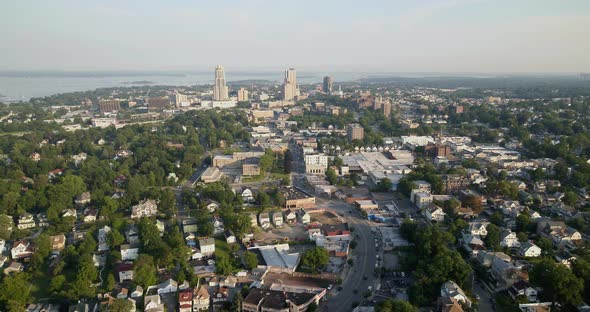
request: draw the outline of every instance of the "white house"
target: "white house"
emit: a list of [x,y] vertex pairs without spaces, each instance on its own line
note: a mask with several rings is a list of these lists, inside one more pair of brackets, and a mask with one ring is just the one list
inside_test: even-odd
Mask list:
[[215,252],[215,240],[212,238],[205,238],[199,240],[199,244],[201,252],[204,256],[210,256],[214,254]]
[[511,286],[508,290],[508,292],[513,299],[514,299],[518,296],[523,296],[527,298],[528,302],[537,302],[537,298],[538,292],[534,287],[530,286],[530,285],[527,281],[523,280],[519,280]]
[[500,235],[501,242],[500,240],[500,246],[504,247],[513,248],[517,248],[521,245],[517,237],[517,234],[509,229],[503,229]]
[[483,237],[487,236],[487,226],[491,223],[487,222],[470,222],[469,225],[468,231],[473,235],[477,235]]
[[424,215],[427,219],[432,221],[443,222],[446,215],[446,213],[440,207],[433,204],[431,204],[423,210]]
[[281,227],[283,224],[283,217],[282,212],[278,211],[276,211],[272,213],[272,221],[275,227]]
[[11,253],[12,260],[13,259],[19,259],[28,257],[32,255],[33,255],[33,251],[31,247],[30,242],[26,240],[15,240],[12,246]]
[[116,270],[118,271],[119,281],[121,282],[128,281],[132,281],[133,279],[134,274],[133,267],[131,264],[121,264],[117,266]]
[[219,209],[219,204],[217,202],[211,201],[212,202],[208,203],[206,207],[208,211],[212,213]]
[[285,219],[287,223],[295,223],[297,218],[297,216],[295,212],[290,209],[287,209],[284,213],[284,221]]
[[138,256],[139,252],[139,246],[137,245],[125,244],[120,246],[121,258],[121,260],[126,261],[132,260],[136,260]]
[[213,230],[214,235],[220,234],[224,232],[224,223],[220,216],[216,215],[211,218],[211,221],[213,225],[214,231]]
[[158,294],[161,294],[174,293],[177,291],[178,285],[176,281],[172,279],[168,279],[157,286],[158,290],[157,289]]
[[152,216],[157,214],[157,201],[155,200],[149,199],[145,199],[141,201],[138,204],[131,207],[131,218],[139,218]]
[[538,257],[542,254],[542,249],[531,242],[530,241],[528,242],[522,243],[521,248],[521,255],[525,257]]
[[228,244],[231,244],[236,242],[236,238],[234,234],[231,230],[227,230],[225,231],[224,232],[224,236]]
[[243,190],[241,194],[243,201],[247,203],[253,202],[254,200],[253,192],[248,188],[247,188]]
[[264,228],[268,228],[270,225],[270,218],[269,213],[260,213],[258,219],[259,222],[261,227]]
[[307,212],[302,208],[297,212],[299,222],[303,224],[307,224],[311,222],[311,217],[308,212]]
[[145,296],[144,301],[144,311],[148,312],[163,312],[164,310],[164,304],[161,303],[160,295],[156,294],[156,295]]

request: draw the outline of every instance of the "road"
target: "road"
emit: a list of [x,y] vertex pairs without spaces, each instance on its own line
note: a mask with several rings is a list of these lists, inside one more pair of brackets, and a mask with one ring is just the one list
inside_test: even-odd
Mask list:
[[480,297],[480,298],[478,302],[478,307],[479,311],[495,311],[495,310],[491,302],[492,297],[490,293],[481,283],[482,282],[477,282],[473,284],[472,292],[476,295]]
[[[343,290],[337,291],[337,285],[330,293],[320,308],[324,311],[353,311],[352,304],[356,302],[361,304],[365,299],[363,295],[371,285],[374,290],[379,281],[374,275],[377,251],[375,247],[374,239],[374,235],[371,230],[371,226],[369,222],[361,217],[352,205],[338,200],[327,200],[322,198],[316,197],[316,206],[320,208],[327,208],[332,210],[341,216],[354,230],[353,234],[357,242],[357,246],[352,253],[354,258],[354,264],[340,286]],[[305,167],[301,149],[291,145],[291,149],[293,156],[292,171],[292,185],[297,188],[312,192],[304,185]]]

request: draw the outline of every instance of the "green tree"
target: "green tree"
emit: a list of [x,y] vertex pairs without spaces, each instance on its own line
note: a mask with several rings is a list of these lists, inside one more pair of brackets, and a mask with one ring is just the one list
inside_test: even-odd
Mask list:
[[319,247],[315,247],[304,252],[301,258],[301,266],[314,273],[316,272],[318,268],[325,266],[329,260],[329,255],[327,250],[323,248]]
[[325,173],[328,181],[331,185],[336,185],[336,184],[338,180],[337,174],[335,172],[332,168],[328,168]]
[[233,271],[234,270],[233,265],[232,265],[228,255],[221,253],[217,254],[216,255],[216,273],[222,275],[230,275]]
[[124,243],[125,239],[125,238],[118,230],[114,229],[107,234],[107,238],[109,246],[113,248],[117,247]]
[[19,307],[21,311],[25,309],[23,308],[30,298],[30,288],[31,290],[28,274],[24,273],[18,273],[12,276],[10,275],[5,276],[2,281],[0,285],[0,301],[6,306]]
[[112,312],[128,312],[132,310],[133,308],[133,304],[130,300],[124,299],[115,299],[112,304],[110,304],[107,311]]
[[576,305],[582,302],[582,295],[584,288],[584,281],[578,277],[569,269],[564,265],[556,263],[551,259],[546,258],[534,266],[530,273],[530,279],[532,284],[543,288],[543,295],[555,305],[555,303],[559,303],[563,305]]
[[6,215],[0,215],[0,239],[8,240],[11,236],[13,227],[14,227],[12,218]]
[[156,269],[154,259],[152,256],[145,254],[140,254],[138,258],[134,264],[134,275],[133,279],[136,284],[141,285],[146,290],[148,286],[155,285],[157,281]]
[[578,195],[575,192],[571,191],[566,191],[562,200],[564,204],[568,205],[569,206],[573,206],[577,203],[578,199]]
[[244,262],[246,266],[246,268],[251,269],[249,270],[256,268],[258,265],[258,258],[256,254],[252,252],[248,251],[247,250],[244,254]]
[[499,250],[500,248],[500,230],[497,226],[493,224],[489,224],[486,228],[487,232],[487,234],[484,239],[487,245],[488,246],[495,250]]
[[241,292],[236,292],[232,301],[231,310],[233,312],[241,312],[242,310],[242,306],[243,298]]
[[413,306],[408,302],[403,300],[398,300],[388,299],[386,300],[381,302],[376,305],[375,310],[377,312],[417,312],[418,310],[417,308]]
[[580,277],[584,282],[584,289],[583,298],[585,302],[590,301],[590,262],[583,258],[578,258],[573,262],[572,266],[572,270],[575,276]]
[[110,291],[114,289],[116,285],[116,283],[115,278],[113,273],[109,273],[107,276],[105,288],[106,291]]

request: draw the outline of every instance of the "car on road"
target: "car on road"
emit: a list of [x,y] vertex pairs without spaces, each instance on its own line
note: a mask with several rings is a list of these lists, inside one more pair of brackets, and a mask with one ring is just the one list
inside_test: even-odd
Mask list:
[[330,283],[327,288],[327,290],[331,290],[333,287],[332,283],[331,285]]

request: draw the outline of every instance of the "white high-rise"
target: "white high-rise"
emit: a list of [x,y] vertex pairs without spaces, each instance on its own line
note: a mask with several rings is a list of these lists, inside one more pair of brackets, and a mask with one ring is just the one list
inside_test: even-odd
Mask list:
[[226,84],[225,78],[224,67],[220,65],[218,65],[215,69],[215,82],[213,98],[214,101],[226,101],[229,99],[228,92],[228,88]]
[[285,71],[285,76],[283,86],[283,100],[289,101],[294,99],[297,94],[297,89],[296,72],[294,68],[289,68],[289,69]]

